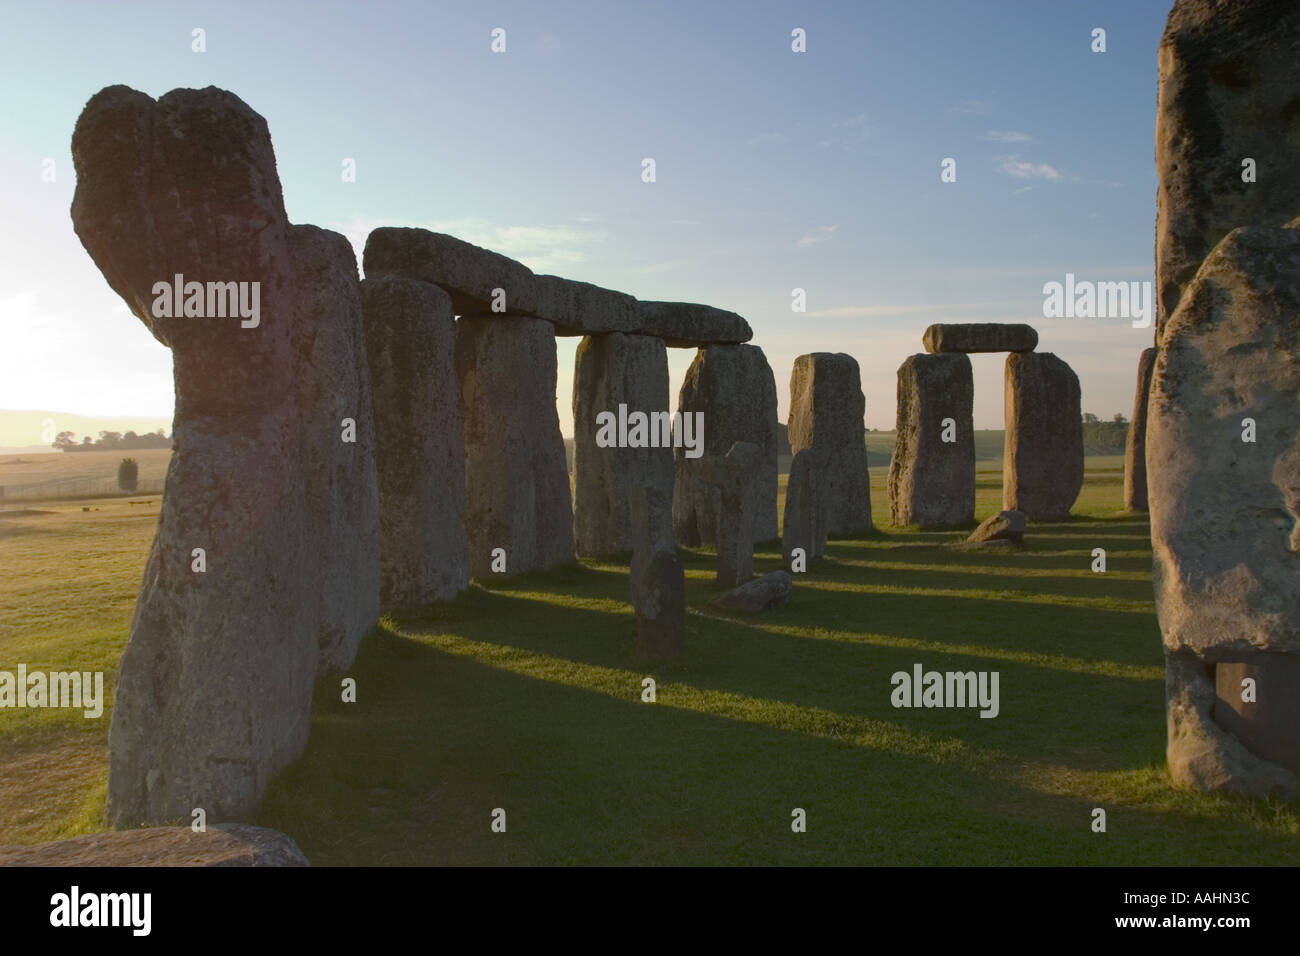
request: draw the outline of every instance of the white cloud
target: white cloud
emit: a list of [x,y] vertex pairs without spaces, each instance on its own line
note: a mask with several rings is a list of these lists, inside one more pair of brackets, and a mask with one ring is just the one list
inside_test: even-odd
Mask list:
[[1067,177],[1061,171],[1046,163],[1034,163],[1021,160],[1017,157],[1009,157],[1002,159],[1000,168],[1003,172],[1015,178],[1033,178],[1056,182],[1065,180]]
[[995,142],[1004,143],[1028,143],[1033,142],[1033,137],[1028,134],[1019,131],[993,130],[985,134],[983,139]]
[[834,235],[838,228],[838,224],[820,227],[806,234],[797,241],[796,245],[800,247],[809,247],[831,239]]

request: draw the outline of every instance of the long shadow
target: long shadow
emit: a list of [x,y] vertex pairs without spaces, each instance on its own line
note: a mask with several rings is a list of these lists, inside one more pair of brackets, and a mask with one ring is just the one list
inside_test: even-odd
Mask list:
[[[345,705],[322,684],[314,714],[311,743],[303,759],[274,782],[258,822],[289,832],[316,864],[683,863],[994,864],[1111,863],[1168,860],[1168,843],[1177,840],[1183,862],[1298,862],[1300,838],[1267,836],[1240,820],[1205,821],[1202,839],[1188,836],[1188,819],[1177,813],[1132,812],[1124,841],[1098,841],[1086,826],[1093,798],[1049,795],[955,763],[867,747],[840,740],[638,700],[635,687],[626,700],[504,670],[382,631],[366,641],[351,674],[358,679],[358,702]],[[796,835],[789,827],[794,807],[807,811],[808,832]],[[493,810],[506,811],[506,833],[492,832]]]

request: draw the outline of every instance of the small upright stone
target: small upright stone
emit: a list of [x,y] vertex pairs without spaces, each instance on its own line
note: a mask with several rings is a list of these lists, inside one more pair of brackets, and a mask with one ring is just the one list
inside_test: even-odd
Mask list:
[[472,576],[483,579],[493,572],[494,551],[502,550],[508,574],[545,568],[574,561],[573,517],[566,457],[555,404],[557,368],[554,328],[548,321],[520,316],[491,314],[464,316],[458,321],[455,364],[460,386],[466,453],[466,526]]
[[448,294],[432,284],[395,275],[366,278],[361,287],[375,417],[380,488],[381,596],[386,607],[415,607],[450,599],[469,586],[468,549],[464,525],[465,491],[465,450],[459,391],[455,370],[456,327]]
[[684,650],[685,618],[686,601],[684,567],[678,555],[673,550],[658,550],[638,567],[634,588],[637,594],[635,609],[637,624],[637,652],[639,657],[648,660],[667,660],[680,657]]
[[1080,387],[1076,373],[1053,353],[1013,353],[1007,358],[1005,380],[1005,407],[1006,443],[1004,455],[1003,508],[1021,511],[1032,521],[1066,519],[1082,487],[1084,472]]
[[1038,335],[1035,329],[1025,324],[983,323],[967,323],[963,324],[935,324],[928,327],[923,335],[923,345],[928,353],[976,353],[1033,351],[1038,345]]
[[1126,511],[1147,511],[1148,503],[1145,446],[1146,442],[1147,405],[1151,381],[1159,349],[1149,348],[1141,353],[1138,370],[1134,408],[1130,426],[1127,436],[1124,475],[1124,498]]
[[822,474],[817,453],[813,448],[804,448],[793,455],[788,478],[782,533],[783,556],[788,567],[792,565],[794,549],[802,549],[805,559],[811,561],[823,557],[827,538],[826,511],[822,489]]
[[775,380],[762,350],[753,345],[715,345],[700,349],[687,371],[679,395],[678,408],[685,420],[682,427],[692,427],[698,417],[703,434],[702,456],[693,459],[688,448],[674,447],[673,527],[677,542],[689,547],[716,545],[718,532],[718,487],[700,475],[728,452],[734,443],[741,441],[758,445],[760,455],[756,465],[758,496],[753,542],[772,540],[778,536],[777,495],[777,449],[779,432]]
[[718,488],[720,505],[717,526],[717,564],[716,581],[726,587],[734,587],[749,580],[753,574],[754,523],[757,515],[757,492],[759,485],[759,466],[762,460],[762,452],[758,446],[748,442],[736,442],[721,461],[711,460],[702,476]]
[[797,456],[804,449],[816,449],[819,453],[817,485],[824,514],[824,534],[844,536],[871,532],[870,481],[864,435],[865,398],[862,391],[858,363],[852,356],[842,353],[813,353],[797,357],[791,373],[788,430],[792,453]]
[[973,381],[970,360],[963,354],[917,354],[908,358],[898,369],[896,438],[888,480],[892,522],[897,526],[950,527],[973,521],[975,502],[975,460],[973,430]]

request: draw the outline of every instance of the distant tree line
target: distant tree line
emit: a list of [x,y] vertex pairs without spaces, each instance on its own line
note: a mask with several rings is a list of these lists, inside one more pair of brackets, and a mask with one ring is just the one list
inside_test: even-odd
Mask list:
[[1116,413],[1111,421],[1102,421],[1097,415],[1090,413],[1083,413],[1083,438],[1086,449],[1111,450],[1122,452],[1125,447],[1129,424],[1123,413]]
[[74,433],[70,431],[59,432],[51,447],[66,452],[171,448],[173,439],[166,436],[164,429],[160,428],[156,432],[141,434],[131,431],[122,432],[110,431],[100,431],[98,440],[85,435],[79,443]]

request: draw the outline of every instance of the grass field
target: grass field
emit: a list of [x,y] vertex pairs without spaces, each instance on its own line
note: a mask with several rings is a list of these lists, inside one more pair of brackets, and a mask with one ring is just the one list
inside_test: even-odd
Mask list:
[[[309,751],[272,786],[259,822],[289,832],[316,864],[515,863],[1300,864],[1300,807],[1173,791],[1164,772],[1163,666],[1150,582],[1150,546],[1146,520],[1121,514],[1121,465],[1092,458],[1074,521],[1034,526],[1021,553],[952,551],[959,534],[887,530],[864,540],[833,542],[782,609],[749,618],[712,611],[712,556],[688,551],[688,654],[674,667],[648,667],[635,659],[625,563],[593,563],[477,585],[455,602],[384,623],[365,642],[350,674],[358,681],[358,703],[341,704],[336,679],[318,685]],[[121,653],[158,508],[113,500],[34,507],[0,518],[0,667],[113,669]],[[35,842],[101,828],[110,714],[95,722],[64,711],[3,710],[0,721],[0,842]],[[889,676],[916,663],[935,670],[997,670],[1001,680],[1001,714],[989,721],[972,710],[893,709]],[[990,460],[977,473],[978,518],[1000,508],[1000,468]],[[888,529],[883,468],[875,468],[872,490],[876,524]],[[760,573],[780,566],[775,546],[756,556]],[[657,703],[639,701],[645,676],[658,680]],[[1108,573],[1090,572],[1094,547],[1107,549]],[[791,833],[791,810],[807,810],[808,832]],[[491,812],[507,810],[507,833],[490,832]],[[1107,833],[1090,830],[1095,806],[1107,810]]]

